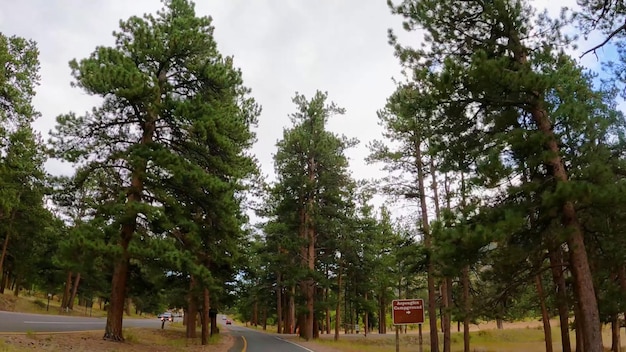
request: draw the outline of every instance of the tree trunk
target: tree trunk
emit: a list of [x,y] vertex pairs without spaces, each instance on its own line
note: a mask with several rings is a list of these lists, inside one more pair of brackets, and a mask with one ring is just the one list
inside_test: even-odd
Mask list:
[[585,352],[586,350],[584,344],[584,331],[583,333],[584,328],[582,319],[580,317],[581,313],[579,304],[576,302],[574,302],[574,310],[575,322],[574,320],[575,329],[576,352]]
[[545,345],[546,347],[546,352],[553,352],[552,339],[552,335],[550,323],[550,318],[548,310],[546,305],[545,298],[542,281],[540,275],[536,275],[535,279],[536,283],[536,287],[541,309],[544,334]]
[[258,324],[258,301],[256,298],[253,304],[253,312],[251,325],[255,326],[255,328]]
[[61,310],[66,310],[64,309],[68,307],[71,293],[72,282],[72,278],[73,276],[72,271],[68,271],[65,284],[63,298],[62,296],[61,306]]
[[262,310],[262,328],[264,331],[267,330],[267,308],[265,305]]
[[74,282],[71,295],[67,306],[70,310],[72,310],[77,293],[81,277],[81,275],[79,271],[74,279]]
[[[367,336],[369,325],[369,315],[367,311],[364,314],[364,336]],[[369,293],[365,292],[364,297],[365,302],[369,301],[368,300],[368,294]]]
[[330,324],[331,324],[330,317],[330,312],[329,297],[330,288],[326,288],[325,291],[325,299],[326,303],[325,316],[325,324],[326,334],[330,334],[331,333],[331,329]]
[[294,334],[295,332],[296,317],[295,302],[295,286],[291,286],[291,291],[289,296],[288,313],[288,333],[290,334]]
[[134,230],[134,226],[123,225],[122,230],[123,236],[121,241],[122,251],[121,256],[115,261],[111,287],[111,296],[107,313],[107,320],[103,339],[113,341],[124,341],[122,329],[123,327],[123,318],[125,297],[128,274],[129,266],[129,254],[127,250],[130,239]]
[[[429,225],[428,211],[426,201],[424,167],[422,158],[421,141],[418,136],[414,142],[415,162],[418,180],[418,190],[420,202],[421,217],[424,240],[424,245],[427,251],[432,250],[432,240]],[[434,274],[434,263],[431,256],[429,256],[427,267],[428,308],[428,314],[430,326],[430,346],[431,352],[439,352],[437,321],[437,313],[436,290]]]
[[20,288],[21,284],[21,280],[22,280],[20,276],[16,276],[15,278],[14,285],[14,290],[13,292],[15,297],[18,297],[19,295]]
[[379,298],[379,333],[382,334],[386,334],[387,323],[386,322],[386,315],[387,309],[385,297],[384,298],[384,293],[381,293],[380,297]]
[[[582,227],[579,222],[573,201],[565,201],[561,208],[561,222],[568,232],[567,243],[570,254],[570,266],[574,281],[576,299],[580,304],[580,317],[583,328],[583,340],[585,352],[602,352],[603,348],[599,312],[588,258],[584,241],[584,235]],[[535,92],[527,108],[539,131],[546,137],[545,148],[551,155],[545,163],[549,173],[556,179],[557,183],[569,183],[568,175],[561,157],[560,149],[548,113],[543,104],[543,93]],[[510,38],[515,60],[522,65],[528,65],[526,50],[519,37],[519,33],[512,31]]]
[[305,222],[307,225],[304,230],[306,241],[307,239],[307,246],[303,248],[303,256],[306,267],[308,270],[307,278],[301,282],[301,289],[305,298],[305,305],[306,309],[301,321],[300,332],[301,337],[308,341],[313,338],[314,328],[314,308],[315,286],[314,280],[311,276],[315,268],[315,240],[314,235],[312,232],[310,216],[307,211],[305,215]]
[[620,330],[619,315],[616,313],[612,315],[611,320],[611,352],[621,352]]
[[[451,279],[444,277],[441,288],[443,311],[442,317],[443,343],[443,352],[451,352],[451,315],[450,308],[451,304],[452,286]],[[431,184],[431,188],[433,192],[433,199],[435,210],[435,216],[438,220],[441,215],[438,184],[437,180],[436,167],[433,156],[430,159]]]
[[314,314],[313,325],[313,338],[319,338],[320,333],[319,320],[316,314]]
[[127,297],[125,301],[125,312],[127,316],[130,316],[131,314],[132,299],[129,297]]
[[[620,287],[622,291],[622,292],[626,292],[626,267],[623,265],[621,265],[618,271],[618,278]],[[625,320],[626,318],[626,312],[622,312],[624,315]]]
[[281,273],[277,273],[277,285],[276,289],[277,303],[277,322],[276,320],[277,328],[277,333],[282,333],[282,321],[283,317],[282,298],[283,300],[282,293],[282,283],[281,281],[282,275]]
[[6,271],[2,271],[2,276],[0,284],[0,293],[3,294],[4,294],[6,286],[7,286],[8,275]]
[[470,293],[469,266],[465,265],[462,270],[462,280],[463,312],[463,328],[464,348],[464,352],[470,352],[470,310],[471,308]]
[[565,267],[563,261],[563,254],[560,247],[554,248],[549,250],[549,257],[551,268],[552,277],[557,291],[556,294],[556,302],[559,315],[560,328],[561,336],[562,352],[572,352],[569,334],[569,308],[566,283],[563,271]]
[[337,279],[337,298],[335,310],[335,320],[334,339],[336,342],[339,338],[339,333],[341,325],[341,295],[343,289],[342,286],[342,261],[340,258]]
[[188,338],[195,338],[198,336],[196,335],[197,315],[198,311],[196,291],[196,283],[193,274],[190,279],[190,285],[187,304],[188,304],[187,312],[188,318],[187,316],[186,337]]
[[208,288],[204,287],[203,290],[203,298],[201,316],[201,326],[202,324],[201,333],[201,345],[208,345],[209,335],[210,331],[209,330],[209,306],[210,308],[209,292]]
[[451,352],[451,314],[450,312],[449,289],[448,285],[449,279],[445,278],[441,284],[441,293],[443,310],[442,315],[443,342],[443,352]]
[[[4,279],[4,262],[5,260],[8,247],[10,234],[7,230],[5,238],[3,242],[2,251],[0,255],[0,273],[2,273]],[[3,283],[2,289],[1,293],[4,293],[4,287],[7,285]]]

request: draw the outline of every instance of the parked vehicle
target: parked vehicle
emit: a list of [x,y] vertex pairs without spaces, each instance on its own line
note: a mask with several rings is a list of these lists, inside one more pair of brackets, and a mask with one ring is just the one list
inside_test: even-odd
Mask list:
[[226,325],[232,325],[232,321],[229,319],[226,320]]
[[174,317],[172,313],[170,312],[165,312],[161,314],[157,317],[162,321],[173,321],[174,319]]

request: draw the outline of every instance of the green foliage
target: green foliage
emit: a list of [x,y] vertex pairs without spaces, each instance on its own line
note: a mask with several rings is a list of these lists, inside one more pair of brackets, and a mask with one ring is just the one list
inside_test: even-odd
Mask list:
[[[165,1],[165,7],[155,15],[149,14],[120,22],[120,30],[113,33],[116,40],[114,47],[98,47],[88,58],[70,61],[74,86],[104,99],[101,105],[81,115],[70,113],[58,117],[51,141],[57,156],[73,163],[79,169],[73,182],[76,189],[94,200],[71,205],[79,214],[84,207],[83,215],[74,220],[74,233],[68,238],[67,249],[83,244],[104,256],[105,263],[125,258],[136,260],[144,279],[131,290],[137,295],[155,289],[156,267],[161,273],[172,272],[194,275],[201,285],[216,290],[212,297],[219,302],[224,281],[230,279],[234,272],[232,260],[237,258],[243,223],[240,198],[245,189],[243,180],[256,172],[255,160],[246,153],[256,138],[250,128],[255,124],[259,109],[242,84],[241,72],[233,66],[233,59],[220,55],[214,42],[211,17],[196,17],[193,4],[185,0]],[[148,309],[154,309],[156,302],[143,302]]]

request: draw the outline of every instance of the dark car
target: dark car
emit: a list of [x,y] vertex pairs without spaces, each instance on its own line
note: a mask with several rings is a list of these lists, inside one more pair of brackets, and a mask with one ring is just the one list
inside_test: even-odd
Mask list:
[[232,323],[233,322],[229,319],[226,320],[226,325],[231,325]]

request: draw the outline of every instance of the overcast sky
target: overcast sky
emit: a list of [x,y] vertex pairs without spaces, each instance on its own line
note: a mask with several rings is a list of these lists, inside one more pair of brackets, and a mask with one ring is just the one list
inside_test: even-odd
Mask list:
[[[257,130],[258,142],[253,151],[261,163],[264,175],[273,174],[272,158],[277,140],[281,137],[283,127],[289,125],[288,115],[295,110],[291,100],[296,90],[310,97],[317,90],[328,91],[330,99],[347,109],[347,114],[330,120],[330,130],[361,140],[360,146],[349,152],[354,178],[369,178],[379,175],[378,166],[367,166],[363,159],[368,153],[367,142],[380,137],[381,130],[377,124],[376,111],[384,106],[385,100],[393,91],[392,77],[399,77],[399,65],[387,40],[387,29],[399,27],[401,19],[391,15],[385,0],[202,0],[196,2],[197,14],[213,16],[216,40],[222,55],[234,55],[236,65],[242,69],[245,83],[263,109]],[[43,115],[35,124],[46,139],[57,115],[71,111],[79,113],[89,109],[97,102],[77,88],[71,88],[68,61],[73,58],[81,59],[88,56],[97,45],[113,45],[112,31],[117,30],[119,20],[160,9],[163,5],[157,0],[0,0],[0,30],[6,35],[16,35],[36,40],[41,53],[41,83],[34,105]],[[562,6],[575,4],[575,0],[534,1],[540,6],[549,6],[554,13]],[[52,162],[47,165],[52,174],[72,173],[67,166]]]

